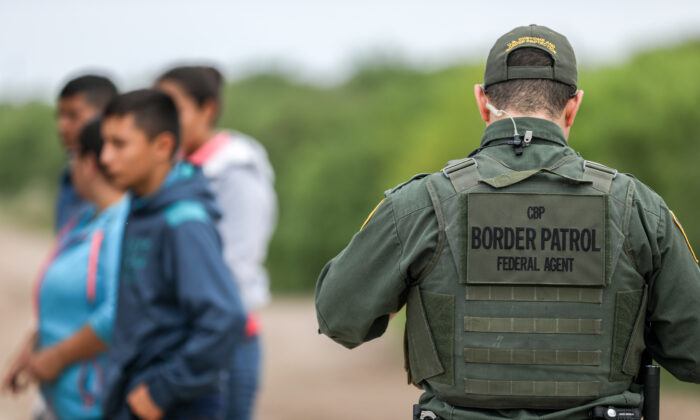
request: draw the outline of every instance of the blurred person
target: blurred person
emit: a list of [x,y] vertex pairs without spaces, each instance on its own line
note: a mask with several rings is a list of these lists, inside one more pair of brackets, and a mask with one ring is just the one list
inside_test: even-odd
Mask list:
[[225,390],[222,376],[233,353],[242,340],[245,326],[245,314],[233,279],[223,260],[220,240],[215,224],[220,215],[205,177],[200,169],[174,159],[181,138],[176,106],[169,96],[156,90],[138,90],[118,96],[106,107],[102,134],[106,142],[100,158],[115,185],[131,191],[132,203],[125,230],[116,321],[105,377],[104,413],[111,419],[221,419],[223,414],[222,395]]
[[389,191],[345,249],[324,267],[316,285],[316,308],[320,332],[350,349],[383,334],[391,315],[406,305],[405,351],[409,380],[425,391],[414,409],[414,419],[541,419],[640,418],[643,400],[640,376],[648,354],[680,380],[700,383],[700,313],[695,309],[700,298],[700,269],[680,223],[658,194],[632,176],[584,159],[570,147],[569,134],[584,94],[577,89],[577,68],[573,50],[565,36],[540,25],[515,28],[497,40],[488,56],[483,85],[474,85],[477,106],[486,126],[479,148],[463,159],[451,162],[440,172],[418,175]]
[[70,167],[72,183],[80,197],[92,205],[72,217],[59,232],[49,257],[39,275],[34,295],[38,326],[24,343],[3,380],[3,389],[15,393],[23,391],[30,382],[39,382],[48,417],[60,419],[102,419],[101,400],[107,347],[110,341],[113,327],[122,232],[128,210],[128,201],[123,190],[110,185],[99,159],[102,144],[99,119],[85,126],[75,143],[75,154]]
[[[115,85],[106,77],[95,75],[83,75],[69,81],[62,89],[59,94],[57,109],[57,126],[62,145],[69,159],[75,151],[78,137],[84,125],[98,116],[104,107],[117,93]],[[55,211],[55,230],[57,231],[73,216],[89,205],[76,191],[71,178],[68,167],[61,176]]]
[[175,67],[162,75],[157,82],[157,88],[166,93],[174,100],[180,116],[182,135],[182,148],[186,160],[197,166],[201,166],[210,183],[221,209],[222,217],[218,224],[223,242],[224,259],[234,275],[248,316],[245,339],[234,355],[229,372],[229,377],[226,420],[244,420],[252,417],[255,396],[259,381],[261,358],[259,326],[255,312],[269,302],[269,279],[263,264],[266,257],[268,244],[275,226],[276,216],[276,196],[273,186],[274,174],[263,146],[255,140],[236,131],[216,130],[215,125],[221,109],[220,97],[222,76],[215,68],[201,66]]

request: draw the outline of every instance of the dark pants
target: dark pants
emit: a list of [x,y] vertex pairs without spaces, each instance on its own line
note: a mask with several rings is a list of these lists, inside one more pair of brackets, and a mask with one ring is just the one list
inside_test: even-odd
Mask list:
[[233,355],[228,373],[228,382],[227,380],[228,392],[227,397],[224,402],[226,414],[224,418],[227,420],[248,420],[252,418],[254,409],[254,404],[259,382],[261,353],[261,348],[259,336],[255,336],[245,338]]
[[221,394],[202,396],[196,400],[175,404],[164,417],[163,420],[224,420],[223,411],[223,399]]
[[[217,393],[205,395],[190,401],[185,401],[177,403],[166,412],[162,420],[224,420],[223,401],[222,393]],[[126,403],[121,408],[119,413],[111,416],[105,416],[105,420],[138,420],[138,417],[133,414]]]

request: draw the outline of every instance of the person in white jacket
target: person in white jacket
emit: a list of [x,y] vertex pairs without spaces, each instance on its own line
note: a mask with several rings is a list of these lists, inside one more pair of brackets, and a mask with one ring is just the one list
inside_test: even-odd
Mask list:
[[254,312],[270,302],[268,274],[263,265],[267,254],[268,243],[276,225],[277,211],[277,200],[273,185],[274,173],[264,147],[254,139],[235,131],[219,131],[214,128],[220,111],[221,74],[215,68],[202,66],[184,66],[174,68],[163,74],[156,82],[156,87],[171,96],[176,103],[181,120],[182,148],[183,157],[192,164],[201,166],[219,203],[223,216],[218,226],[223,242],[224,259],[232,272],[238,286],[248,317],[246,329],[246,342],[233,357],[228,379],[227,420],[251,419],[258,385],[261,363],[261,350],[259,324]]

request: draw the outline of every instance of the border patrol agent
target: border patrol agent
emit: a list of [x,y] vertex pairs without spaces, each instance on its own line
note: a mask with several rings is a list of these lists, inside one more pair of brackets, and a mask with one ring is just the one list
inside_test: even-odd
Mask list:
[[[660,197],[634,177],[584,159],[568,145],[568,134],[584,93],[578,90],[575,54],[566,37],[544,26],[518,27],[497,40],[487,59],[484,85],[475,86],[476,102],[487,126],[480,147],[467,158],[452,162],[440,172],[419,175],[389,191],[347,247],[324,267],[316,286],[316,306],[320,332],[351,349],[384,333],[391,315],[406,304],[405,350],[409,381],[424,389],[414,419],[568,419],[613,418],[617,409],[628,409],[624,418],[638,418],[643,401],[641,386],[636,383],[645,351],[680,380],[700,383],[700,312],[694,310],[700,300],[700,269],[679,222]],[[544,84],[566,92],[560,109],[549,110],[547,99],[527,96]],[[520,49],[546,58],[548,65],[518,64],[515,58]],[[499,99],[515,82],[521,83],[508,100]]]

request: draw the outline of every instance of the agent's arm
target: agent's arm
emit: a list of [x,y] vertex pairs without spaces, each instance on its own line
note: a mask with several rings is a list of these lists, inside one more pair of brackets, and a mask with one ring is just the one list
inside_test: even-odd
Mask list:
[[659,210],[659,222],[656,231],[656,240],[652,245],[655,270],[652,277],[650,300],[648,307],[648,320],[650,328],[646,337],[646,343],[654,358],[664,367],[681,380],[700,384],[700,312],[696,309],[700,298],[700,270],[686,237],[678,221],[672,213],[662,205]]
[[[319,331],[345,347],[352,348],[383,334],[391,316],[405,304],[408,286],[416,271],[412,269],[415,265],[420,266],[431,254],[430,249],[432,242],[418,240],[424,228],[432,223],[432,208],[417,210],[406,223],[412,227],[403,235],[399,235],[401,220],[397,220],[394,210],[394,203],[390,194],[375,210],[364,226],[353,238],[348,246],[324,267],[317,282],[315,299]],[[419,220],[412,216],[428,216]],[[406,246],[406,240],[412,244]]]

